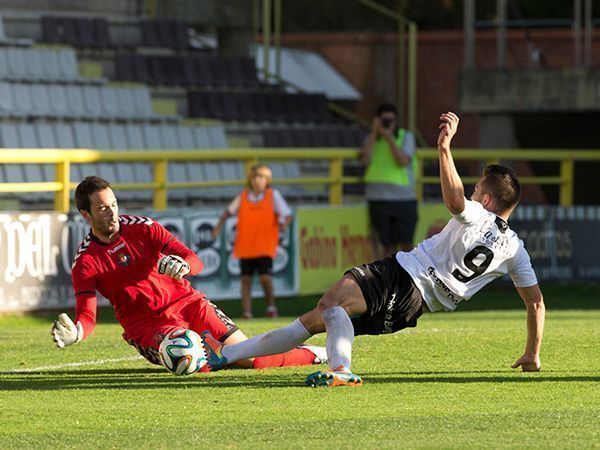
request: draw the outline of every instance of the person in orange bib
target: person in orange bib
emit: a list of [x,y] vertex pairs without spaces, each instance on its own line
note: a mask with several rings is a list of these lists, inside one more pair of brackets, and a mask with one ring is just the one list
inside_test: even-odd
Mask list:
[[251,297],[252,278],[256,270],[263,289],[267,304],[266,317],[278,317],[278,312],[275,302],[271,272],[279,241],[279,233],[287,229],[292,219],[291,210],[279,191],[271,187],[272,174],[267,165],[256,165],[251,168],[248,178],[247,187],[239,194],[233,200],[223,213],[218,223],[213,230],[213,239],[217,238],[227,218],[238,214],[237,233],[234,245],[234,256],[239,259],[241,272],[241,292],[243,313],[242,317],[246,319],[252,318]]

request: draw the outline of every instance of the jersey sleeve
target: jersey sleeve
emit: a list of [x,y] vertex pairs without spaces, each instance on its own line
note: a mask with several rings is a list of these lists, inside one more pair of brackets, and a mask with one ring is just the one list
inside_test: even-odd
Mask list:
[[537,278],[533,269],[530,258],[526,250],[522,241],[519,241],[519,248],[515,256],[512,261],[512,265],[509,269],[509,274],[515,286],[521,288],[533,286],[538,284]]
[[203,268],[203,263],[197,255],[180,241],[158,222],[154,222],[150,228],[150,237],[153,243],[157,248],[159,253],[166,255],[176,255],[182,257],[190,266],[190,275],[195,275],[201,272]]
[[75,322],[81,322],[84,332],[84,338],[90,335],[96,324],[97,303],[96,292],[96,284],[92,267],[83,261],[79,261],[74,267],[72,271],[72,282],[76,303],[76,311]]
[[479,202],[469,200],[465,198],[465,208],[461,213],[457,214],[453,214],[453,218],[460,223],[465,224],[475,223],[482,218],[488,213]]
[[273,189],[273,197],[275,213],[277,214],[280,223],[284,223],[286,218],[292,215],[292,211],[282,195],[277,189]]

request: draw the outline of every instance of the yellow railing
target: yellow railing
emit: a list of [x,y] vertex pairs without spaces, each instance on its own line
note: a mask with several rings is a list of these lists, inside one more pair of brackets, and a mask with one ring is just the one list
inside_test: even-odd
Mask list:
[[329,203],[334,204],[341,204],[343,183],[360,183],[358,177],[343,177],[343,160],[356,159],[358,151],[344,148],[338,149],[317,150],[313,148],[296,148],[292,149],[246,149],[242,150],[220,149],[192,151],[171,150],[167,149],[156,151],[114,151],[106,152],[84,149],[69,150],[57,149],[8,149],[0,150],[0,164],[55,164],[56,180],[51,182],[17,183],[0,183],[0,192],[54,192],[54,209],[63,212],[69,211],[71,192],[78,185],[70,181],[71,164],[80,164],[102,162],[147,162],[153,165],[154,180],[150,183],[111,183],[116,190],[135,190],[144,189],[153,190],[153,209],[162,210],[167,209],[167,194],[169,189],[240,185],[245,185],[245,179],[233,180],[187,182],[168,180],[168,163],[187,161],[243,161],[247,172],[251,165],[259,161],[292,160],[329,160],[329,174],[325,177],[310,177],[283,179],[276,179],[278,184],[329,185]]
[[[518,150],[510,149],[461,149],[452,151],[455,160],[473,160],[484,161],[489,164],[505,161],[541,161],[558,162],[560,166],[558,176],[519,176],[520,183],[526,185],[539,184],[559,185],[559,205],[564,206],[569,206],[573,204],[574,180],[574,162],[579,161],[600,161],[600,150],[567,150],[545,149]],[[423,199],[423,184],[439,184],[439,176],[424,176],[422,172],[423,168],[422,162],[428,160],[438,160],[438,150],[428,149],[423,149],[416,152],[422,164],[419,164],[420,172],[417,176],[417,195],[419,199]],[[463,182],[467,184],[475,184],[479,177],[462,177]]]
[[[329,203],[342,204],[343,185],[361,183],[360,177],[343,177],[343,161],[357,159],[358,151],[344,148],[331,149],[297,148],[292,149],[244,149],[240,150],[220,149],[193,151],[182,151],[178,150],[103,152],[93,150],[33,149],[0,149],[0,164],[55,164],[55,181],[27,183],[0,183],[0,192],[54,192],[54,206],[57,211],[65,212],[69,210],[71,193],[78,183],[69,182],[71,165],[100,162],[147,162],[153,165],[154,180],[149,183],[113,183],[114,189],[125,190],[145,189],[154,191],[153,207],[159,210],[166,209],[168,189],[242,185],[246,182],[242,179],[232,180],[185,182],[168,179],[168,163],[187,161],[243,161],[247,172],[251,165],[259,161],[312,160],[329,160],[328,176],[279,179],[274,180],[279,184],[328,185],[329,191]],[[573,203],[574,167],[575,161],[600,161],[600,151],[574,150],[499,150],[463,149],[453,151],[454,160],[476,160],[492,163],[503,161],[553,161],[561,163],[559,174],[555,176],[533,177],[520,177],[522,184],[550,184],[559,186],[559,204],[567,207]],[[437,149],[419,149],[418,154],[420,171],[417,175],[417,194],[421,200],[424,184],[439,184],[439,176],[423,176],[423,162],[438,159]],[[474,184],[479,177],[462,177],[466,184]]]

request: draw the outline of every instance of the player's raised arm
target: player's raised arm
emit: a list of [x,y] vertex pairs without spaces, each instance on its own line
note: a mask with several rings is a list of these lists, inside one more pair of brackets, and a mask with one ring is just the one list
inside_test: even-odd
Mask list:
[[465,207],[464,187],[455,167],[450,148],[450,144],[453,137],[457,131],[459,120],[458,116],[450,111],[440,116],[441,123],[439,127],[440,131],[437,142],[439,154],[440,174],[442,193],[445,204],[452,214],[458,214],[462,213]]
[[521,288],[517,287],[517,291],[525,303],[527,311],[527,341],[524,354],[510,367],[514,368],[521,367],[523,371],[528,372],[539,371],[541,367],[540,354],[545,318],[545,306],[542,294],[538,284],[533,286]]

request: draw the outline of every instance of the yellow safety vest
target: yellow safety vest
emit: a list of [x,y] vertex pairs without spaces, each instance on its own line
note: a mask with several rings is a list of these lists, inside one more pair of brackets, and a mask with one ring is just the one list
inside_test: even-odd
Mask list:
[[[411,166],[402,166],[398,164],[393,155],[386,140],[379,137],[375,142],[371,159],[365,173],[364,180],[367,183],[383,183],[407,186],[411,186],[411,177],[409,177],[409,169],[413,172],[412,180],[417,171],[417,159],[411,155]],[[406,129],[399,129],[396,143],[401,150],[406,133]]]

